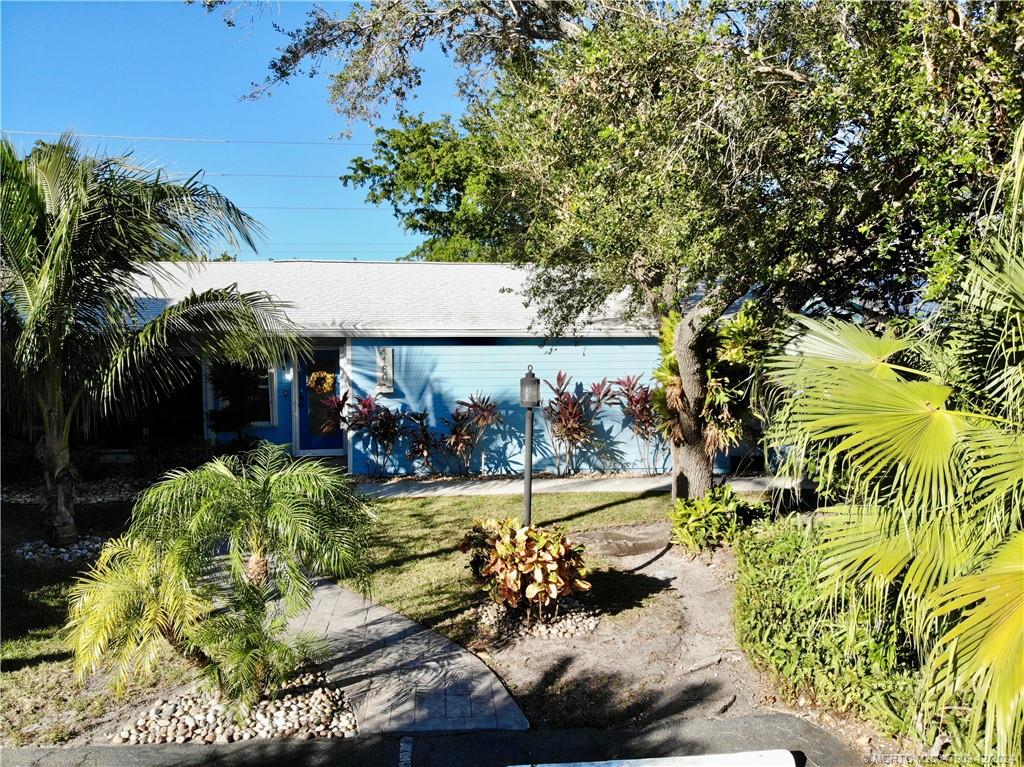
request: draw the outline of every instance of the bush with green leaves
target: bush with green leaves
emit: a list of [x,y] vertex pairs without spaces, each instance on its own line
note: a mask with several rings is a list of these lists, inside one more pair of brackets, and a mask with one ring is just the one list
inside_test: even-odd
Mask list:
[[199,674],[231,702],[243,709],[280,685],[315,650],[306,639],[286,634],[287,620],[310,607],[314,575],[365,579],[367,572],[368,531],[373,519],[372,511],[338,469],[311,459],[292,459],[286,447],[262,441],[249,455],[220,457],[192,471],[172,471],[141,495],[126,534],[107,543],[94,567],[73,586],[67,635],[79,676],[111,667],[115,685],[152,669],[164,642],[194,664]]
[[738,642],[757,666],[771,673],[781,693],[792,702],[803,694],[827,707],[868,717],[892,734],[911,734],[922,679],[904,633],[892,620],[876,622],[842,598],[833,601],[819,589],[820,538],[814,529],[791,518],[772,523],[760,522],[738,533],[735,542],[737,580],[734,616]]
[[676,501],[671,517],[671,540],[694,555],[721,544],[731,542],[743,523],[764,511],[763,505],[747,503],[727,485],[713,487],[705,496],[696,499],[681,498]]
[[563,597],[590,590],[591,584],[585,580],[587,572],[583,559],[584,547],[570,542],[561,528],[539,528],[521,525],[516,518],[476,520],[473,527],[461,542],[460,550],[471,553],[470,568],[492,600],[514,609],[525,606],[529,615],[529,607],[535,605],[539,616],[543,614],[543,609]]
[[958,740],[956,757],[1024,763],[1024,125],[1018,126],[1012,155],[962,268],[958,294],[941,305],[922,306],[910,322],[888,323],[879,334],[857,323],[797,317],[795,331],[782,351],[768,361],[770,376],[782,396],[768,433],[768,446],[786,449],[794,476],[813,464],[823,507],[821,591],[852,594],[859,609],[878,622],[899,621],[919,655],[928,690],[915,713],[924,722],[938,722],[950,739]]

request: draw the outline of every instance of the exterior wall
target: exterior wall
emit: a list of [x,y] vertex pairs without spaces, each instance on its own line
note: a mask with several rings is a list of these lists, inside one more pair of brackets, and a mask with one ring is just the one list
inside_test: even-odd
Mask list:
[[[482,456],[472,468],[488,473],[514,473],[522,470],[525,411],[519,405],[519,380],[531,364],[540,380],[553,380],[560,369],[573,376],[573,384],[588,388],[592,382],[635,374],[647,383],[658,358],[657,342],[653,339],[559,339],[544,347],[531,339],[491,338],[440,339],[430,338],[353,338],[352,342],[352,397],[376,394],[376,348],[384,347],[393,349],[394,392],[381,397],[381,404],[407,411],[428,411],[430,425],[439,431],[445,429],[442,419],[450,414],[458,401],[478,392],[489,396],[499,404],[504,423],[489,430]],[[618,455],[602,459],[588,455],[581,469],[643,469],[643,464],[634,437],[625,424],[617,407],[606,408],[599,425],[604,441],[614,447]],[[555,469],[543,415],[535,410],[534,465],[538,471]],[[357,474],[373,472],[372,457],[365,439],[353,438],[352,469]],[[410,473],[413,469],[405,457],[404,439],[395,449],[388,473]],[[668,459],[661,450],[659,468],[665,468]],[[542,382],[542,402],[551,392]]]

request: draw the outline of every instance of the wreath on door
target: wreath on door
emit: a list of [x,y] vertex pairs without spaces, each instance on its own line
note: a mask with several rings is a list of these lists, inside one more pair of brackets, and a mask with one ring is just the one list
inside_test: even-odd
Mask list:
[[325,371],[315,371],[308,376],[307,381],[307,388],[311,391],[318,394],[329,394],[335,392],[335,386],[336,378],[335,374]]

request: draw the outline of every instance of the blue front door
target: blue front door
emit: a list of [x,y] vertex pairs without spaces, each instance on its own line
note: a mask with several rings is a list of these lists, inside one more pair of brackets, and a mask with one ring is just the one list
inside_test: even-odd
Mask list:
[[345,433],[338,420],[338,409],[343,386],[339,347],[315,349],[311,360],[305,360],[300,363],[297,383],[298,393],[299,452],[342,453],[345,446]]

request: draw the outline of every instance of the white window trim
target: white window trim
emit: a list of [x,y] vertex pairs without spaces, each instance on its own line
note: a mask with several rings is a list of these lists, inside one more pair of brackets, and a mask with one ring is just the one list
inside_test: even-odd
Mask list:
[[[213,409],[220,409],[222,402],[215,394],[209,372],[209,360],[204,358],[202,363],[204,426],[204,435],[207,441],[211,441],[215,437],[215,433],[210,428],[206,414]],[[261,428],[275,428],[278,424],[278,410],[277,387],[278,369],[272,366],[267,368],[268,383],[269,419],[251,422],[251,426]]]

